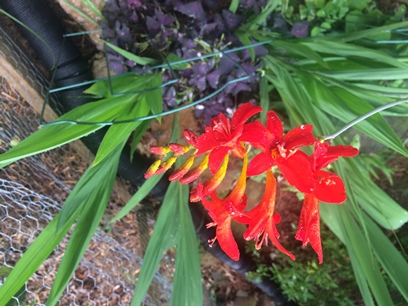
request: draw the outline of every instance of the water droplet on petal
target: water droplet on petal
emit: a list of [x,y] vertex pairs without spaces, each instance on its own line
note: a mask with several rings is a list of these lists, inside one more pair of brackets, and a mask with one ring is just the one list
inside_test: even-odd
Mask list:
[[300,127],[303,131],[305,129],[305,125],[301,125]]

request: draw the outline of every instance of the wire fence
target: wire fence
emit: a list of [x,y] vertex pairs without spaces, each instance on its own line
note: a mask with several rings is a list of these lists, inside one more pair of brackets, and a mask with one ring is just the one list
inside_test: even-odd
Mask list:
[[[63,202],[90,162],[90,154],[88,159],[81,156],[71,147],[67,145],[52,151],[24,159],[0,170],[0,287],[15,265],[30,245],[61,208]],[[116,233],[108,233],[100,229],[95,234],[80,264],[60,300],[59,305],[129,305],[131,300],[142,261],[143,250],[141,241],[152,228],[152,222],[147,222],[143,225],[138,224],[136,219],[123,222],[124,226],[115,229]],[[6,79],[2,76],[5,71],[0,71],[0,153],[5,152],[39,128],[40,116],[13,87],[14,80]],[[46,301],[69,238],[69,233],[50,256],[13,299],[13,305],[43,305]],[[23,76],[44,97],[47,91],[46,83],[30,60],[0,28],[0,60],[5,61],[16,70],[6,75],[16,73]],[[151,290],[144,301],[145,305],[166,305],[170,298],[172,286],[168,276],[163,274],[163,269],[156,274]],[[114,194],[110,202],[110,207],[121,205],[119,196]],[[162,265],[171,265],[172,260],[169,256]]]

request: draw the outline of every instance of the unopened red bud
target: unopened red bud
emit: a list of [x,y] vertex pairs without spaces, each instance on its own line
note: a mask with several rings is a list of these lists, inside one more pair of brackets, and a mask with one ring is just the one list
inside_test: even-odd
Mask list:
[[197,166],[190,170],[181,178],[179,182],[182,184],[188,184],[192,182],[198,178],[205,170],[208,166],[208,155],[206,155],[204,159]]
[[168,145],[171,151],[177,154],[177,156],[183,155],[183,154],[187,153],[190,149],[190,147],[188,146],[184,146],[176,143],[172,143]]
[[161,146],[152,146],[150,149],[150,150],[153,154],[160,155],[165,155],[170,152],[171,152],[170,148],[169,147]]
[[198,136],[193,132],[189,130],[185,130],[184,132],[184,136],[185,138],[193,147],[198,148]]
[[149,167],[144,176],[145,178],[146,179],[147,179],[153,175],[158,174],[156,173],[161,163],[161,160],[157,160]]
[[174,164],[177,159],[178,158],[173,156],[169,158],[166,161],[162,162],[160,167],[156,172],[156,174],[161,174],[165,172]]
[[190,157],[189,157],[183,165],[178,168],[170,175],[169,180],[171,181],[175,181],[180,179],[189,171],[192,166],[194,162],[194,157],[192,156]]

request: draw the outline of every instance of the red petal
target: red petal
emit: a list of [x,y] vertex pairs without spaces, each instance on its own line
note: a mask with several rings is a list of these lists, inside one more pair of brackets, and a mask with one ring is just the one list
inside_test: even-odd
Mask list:
[[305,197],[300,217],[297,231],[295,237],[298,240],[302,241],[304,247],[309,241],[314,251],[318,254],[319,264],[323,263],[323,256],[321,243],[320,232],[320,220],[319,203],[317,198],[310,194],[306,194]]
[[[248,165],[248,157],[247,153],[244,157],[244,159],[242,169],[240,176],[235,186],[232,191],[227,197],[225,200],[231,204],[227,204],[231,207],[231,212],[237,213],[233,210],[235,209],[244,210],[246,202],[246,198],[244,199],[246,186],[246,181],[247,177],[246,173]],[[245,201],[243,203],[243,198]]]
[[262,111],[262,108],[258,106],[253,105],[253,104],[249,102],[241,105],[238,108],[234,114],[231,120],[231,124],[232,130],[236,130],[240,125],[242,126],[250,117]]
[[216,173],[220,167],[223,161],[225,156],[229,153],[230,149],[229,147],[219,146],[211,151],[209,155],[209,167],[212,174]]
[[182,184],[188,184],[192,182],[198,178],[205,170],[208,166],[208,155],[205,155],[204,159],[195,167],[194,168],[189,170],[179,181]]
[[351,146],[338,145],[336,146],[330,146],[327,151],[327,155],[332,155],[341,156],[350,157],[358,155],[359,151],[358,149]]
[[270,218],[268,224],[267,230],[268,232],[268,236],[271,241],[276,248],[280,251],[288,256],[293,260],[295,260],[295,256],[290,252],[283,247],[277,239],[278,237],[279,239],[279,234],[276,228],[275,222],[274,224],[273,221],[274,218]]
[[210,131],[211,132],[206,132],[198,137],[196,140],[196,147],[198,151],[196,152],[196,156],[206,152],[210,151],[219,145],[220,145],[220,141],[216,140],[212,132]]
[[315,148],[315,152],[313,155],[316,160],[316,170],[318,170],[326,167],[333,162],[337,160],[339,156],[351,157],[357,155],[359,151],[355,148],[351,146],[345,146],[341,145],[335,146],[331,146],[327,143],[316,143]]
[[266,125],[268,130],[268,131],[278,139],[281,139],[283,135],[283,126],[281,121],[277,114],[273,111],[272,110],[267,113]]
[[274,161],[271,157],[270,153],[268,152],[261,152],[253,158],[252,159],[249,165],[247,172],[247,176],[254,176],[263,173],[269,169],[274,165]]
[[220,224],[218,224],[216,231],[216,235],[220,248],[231,258],[236,261],[238,261],[240,256],[240,253],[236,242],[231,229],[231,218],[227,218]]
[[198,144],[197,139],[198,141],[198,136],[193,132],[189,130],[186,129],[184,132],[184,136],[188,143],[193,146],[193,147],[198,148]]
[[290,131],[283,137],[282,142],[284,145],[285,149],[290,150],[298,148],[302,146],[306,146],[314,144],[316,140],[312,132],[313,126],[309,124],[305,125],[302,125],[293,129]]
[[317,182],[313,194],[317,199],[324,202],[331,203],[339,204],[344,202],[347,198],[345,189],[344,184],[341,178],[336,174],[330,172],[324,171],[317,171]]
[[308,156],[302,151],[298,151],[286,159],[281,157],[277,158],[276,162],[282,174],[288,182],[291,185],[297,188],[300,192],[307,193],[312,193],[315,183],[313,178],[313,174]]
[[274,139],[273,135],[258,121],[248,123],[244,125],[242,133],[238,140],[244,142],[248,142],[254,147],[258,149],[266,150],[270,150],[270,147]]
[[180,179],[189,171],[192,166],[194,162],[194,156],[190,156],[183,165],[179,167],[170,175],[169,180],[170,181],[175,181]]
[[223,113],[221,113],[215,117],[211,119],[211,125],[214,137],[217,141],[221,143],[228,142],[232,138],[231,134],[232,134],[231,128],[230,121]]
[[200,182],[196,189],[193,189],[190,193],[190,201],[193,202],[197,202],[201,200],[206,196],[216,190],[221,183],[224,178],[225,177],[229,159],[229,155],[225,155],[225,157],[222,164],[217,171],[212,177],[202,184]]

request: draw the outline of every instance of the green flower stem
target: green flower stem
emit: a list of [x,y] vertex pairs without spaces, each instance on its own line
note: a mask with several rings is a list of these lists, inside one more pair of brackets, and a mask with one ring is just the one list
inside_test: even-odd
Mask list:
[[397,101],[378,107],[367,113],[353,120],[343,127],[334,133],[320,138],[325,141],[330,141],[344,132],[355,125],[364,120],[375,114],[384,110],[404,103],[408,103],[408,99],[404,99],[406,100],[401,100]]

